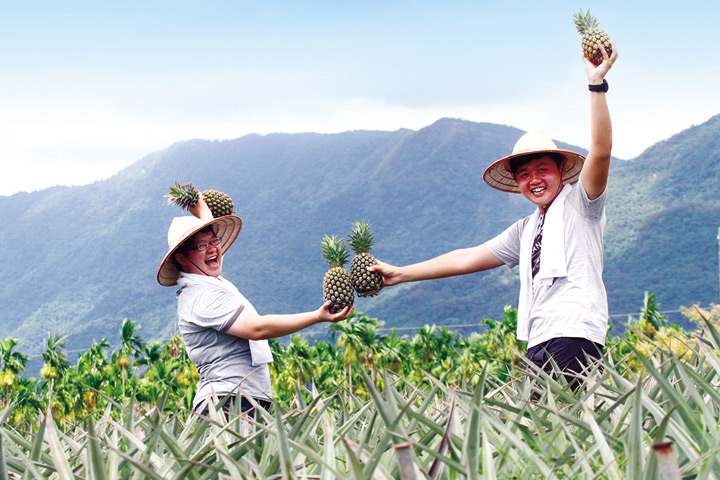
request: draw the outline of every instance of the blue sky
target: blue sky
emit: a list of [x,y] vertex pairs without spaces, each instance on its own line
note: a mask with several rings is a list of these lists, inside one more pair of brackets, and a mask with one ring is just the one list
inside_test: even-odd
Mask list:
[[607,78],[610,84],[609,100],[615,131],[614,155],[629,160],[657,142],[720,113],[719,1],[607,1],[594,3],[517,1],[293,1],[24,1],[0,1],[0,163],[0,196],[60,185],[79,185],[108,177],[150,153],[191,138],[232,139],[251,133],[296,132],[336,132],[359,129],[419,129],[445,116],[542,130],[556,139],[588,147],[588,98],[585,75],[571,14],[588,6],[617,45],[621,56]]

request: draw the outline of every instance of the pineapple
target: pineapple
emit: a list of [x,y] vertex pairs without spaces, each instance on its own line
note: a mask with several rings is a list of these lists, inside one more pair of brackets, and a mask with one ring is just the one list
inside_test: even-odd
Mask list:
[[349,235],[349,242],[356,255],[351,262],[350,274],[353,286],[360,297],[368,297],[376,295],[383,287],[381,272],[369,272],[367,268],[377,263],[375,257],[369,253],[374,241],[374,237],[371,231],[368,223],[364,221],[360,222],[357,221],[353,223],[351,232]]
[[603,56],[601,51],[598,46],[598,42],[603,45],[609,56],[612,52],[612,49],[609,36],[604,31],[598,28],[598,22],[596,18],[589,14],[589,10],[584,13],[583,14],[582,10],[574,15],[574,20],[577,30],[582,36],[582,46],[584,54],[593,64],[597,66],[601,64],[603,60]]
[[[203,198],[215,218],[235,213],[233,202],[230,196],[220,191],[211,189],[202,192]],[[164,196],[168,198],[168,204],[178,206],[185,209],[193,207],[197,202],[199,197],[197,188],[190,184],[181,185],[176,180],[175,187],[170,187],[170,192]]]
[[215,218],[227,215],[232,215],[235,211],[231,197],[223,192],[217,190],[211,189],[202,192],[203,198],[213,214]]
[[323,255],[330,267],[323,280],[323,297],[324,301],[331,300],[330,313],[336,313],[348,306],[352,306],[354,302],[354,291],[349,272],[343,267],[349,258],[349,253],[343,239],[337,239],[337,236],[328,237],[326,234],[321,243]]

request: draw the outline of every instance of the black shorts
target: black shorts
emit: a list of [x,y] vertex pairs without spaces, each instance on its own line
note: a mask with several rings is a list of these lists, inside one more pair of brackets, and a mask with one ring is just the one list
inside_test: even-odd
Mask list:
[[[580,373],[590,362],[601,358],[604,347],[600,344],[591,341],[584,338],[568,337],[559,337],[543,342],[528,349],[527,354],[527,358],[535,365],[549,374],[552,369],[550,362],[551,357],[563,373]],[[589,362],[586,358],[586,356],[590,358]]]
[[[242,413],[247,413],[254,418],[255,416],[255,406],[245,397],[240,397],[240,409]],[[233,410],[238,398],[236,395],[229,395],[226,402],[223,404],[222,409],[226,415],[232,410]],[[254,398],[255,401],[260,407],[269,412],[271,408],[272,404],[270,401]],[[207,416],[209,412],[209,405],[206,405],[199,413],[202,415]],[[220,402],[224,401],[220,398]]]

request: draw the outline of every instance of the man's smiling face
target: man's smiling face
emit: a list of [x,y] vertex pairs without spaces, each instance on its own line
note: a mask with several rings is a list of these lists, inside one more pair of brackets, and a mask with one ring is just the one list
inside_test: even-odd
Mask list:
[[[222,274],[222,253],[216,235],[210,232],[201,232],[196,234],[188,241],[192,244],[186,254],[178,253],[175,258],[182,268],[182,272],[209,276],[217,278]],[[198,245],[202,248],[208,247],[203,250],[197,249]],[[212,244],[217,242],[217,246]]]
[[529,161],[518,168],[515,176],[520,192],[533,203],[543,210],[546,210],[558,194],[562,183],[562,172],[551,156],[543,156],[542,157]]

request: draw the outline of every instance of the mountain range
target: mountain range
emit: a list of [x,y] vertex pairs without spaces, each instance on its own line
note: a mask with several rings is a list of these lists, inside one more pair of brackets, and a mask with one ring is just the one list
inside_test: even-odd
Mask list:
[[[419,130],[253,135],[225,141],[189,140],[147,156],[108,179],[79,187],[57,187],[0,198],[0,246],[4,256],[4,281],[0,286],[0,336],[20,339],[19,351],[36,355],[42,350],[49,333],[67,336],[67,349],[84,349],[106,336],[113,344],[125,317],[139,323],[145,340],[168,339],[175,331],[175,289],[159,286],[154,276],[167,248],[166,233],[172,217],[184,214],[162,197],[176,181],[231,194],[244,227],[225,258],[224,273],[263,314],[315,310],[322,302],[322,278],[327,268],[321,255],[320,241],[324,235],[347,235],[354,220],[367,220],[377,237],[372,254],[393,265],[417,262],[453,249],[477,245],[497,234],[519,218],[532,213],[533,206],[521,196],[495,191],[481,180],[485,166],[508,153],[523,132],[515,127],[445,118]],[[652,146],[633,160],[613,159],[608,190],[604,275],[613,323],[619,326],[640,309],[645,291],[652,292],[671,320],[683,324],[685,318],[675,312],[679,307],[718,301],[718,227],[720,223],[720,115]],[[356,300],[356,309],[393,327],[414,327],[434,323],[472,332],[482,318],[500,319],[506,305],[516,306],[519,287],[517,272],[503,267],[490,272],[388,288],[375,297]],[[557,141],[559,147],[587,153],[580,148]],[[306,335],[322,334],[327,329],[314,326]]]

